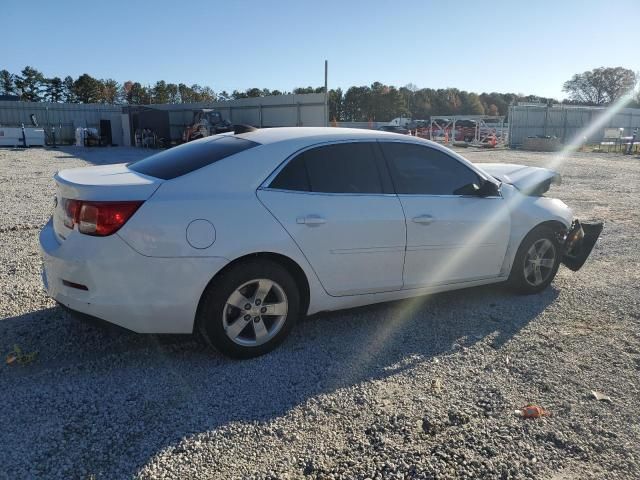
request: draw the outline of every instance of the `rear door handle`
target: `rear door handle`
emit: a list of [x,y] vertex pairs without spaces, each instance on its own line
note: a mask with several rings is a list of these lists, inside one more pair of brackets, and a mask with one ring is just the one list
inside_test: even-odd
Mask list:
[[433,216],[429,215],[422,215],[411,218],[413,219],[411,220],[415,223],[426,225],[431,224],[434,220]]
[[306,216],[297,218],[296,221],[297,224],[303,224],[312,226],[317,225],[325,224],[326,223],[326,219],[320,216],[316,215],[308,215]]

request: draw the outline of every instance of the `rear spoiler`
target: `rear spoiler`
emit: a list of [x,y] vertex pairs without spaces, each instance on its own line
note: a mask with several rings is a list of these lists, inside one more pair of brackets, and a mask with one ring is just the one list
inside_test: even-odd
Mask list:
[[257,128],[247,124],[234,124],[232,127],[234,135],[235,134],[239,134],[246,133],[258,130]]

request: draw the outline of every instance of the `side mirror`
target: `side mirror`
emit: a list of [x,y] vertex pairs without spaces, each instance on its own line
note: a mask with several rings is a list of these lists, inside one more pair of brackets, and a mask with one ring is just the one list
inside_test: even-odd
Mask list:
[[499,196],[499,187],[495,183],[488,181],[484,181],[479,190],[477,194],[482,197],[495,196]]
[[484,181],[480,186],[476,183],[471,183],[463,186],[452,192],[456,195],[476,196],[481,197],[495,196],[498,195],[498,187],[493,183],[488,181]]
[[471,183],[463,186],[457,189],[453,192],[456,195],[479,196],[479,192],[481,191],[481,187],[479,186],[475,183]]

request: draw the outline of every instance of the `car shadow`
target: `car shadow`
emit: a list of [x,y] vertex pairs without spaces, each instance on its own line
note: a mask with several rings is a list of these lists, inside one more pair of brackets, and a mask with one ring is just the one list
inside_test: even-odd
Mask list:
[[32,364],[1,366],[0,419],[6,444],[14,445],[8,469],[17,476],[10,468],[23,468],[37,476],[62,469],[63,476],[93,475],[97,478],[130,478],[156,454],[178,445],[181,439],[238,422],[265,422],[286,414],[291,409],[325,393],[398,374],[483,341],[498,350],[556,299],[558,292],[554,287],[534,296],[516,296],[499,287],[482,287],[312,316],[301,321],[285,344],[263,357],[242,361],[231,360],[206,349],[195,337],[175,335],[142,335],[77,320],[59,306],[0,320],[0,346],[4,354],[16,344],[26,353],[38,353]]

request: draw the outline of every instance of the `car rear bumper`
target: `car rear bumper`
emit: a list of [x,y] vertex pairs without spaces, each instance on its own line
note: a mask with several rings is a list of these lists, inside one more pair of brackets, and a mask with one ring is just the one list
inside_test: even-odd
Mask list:
[[591,223],[582,223],[578,220],[575,220],[565,238],[564,246],[565,252],[562,259],[562,263],[570,269],[577,272],[585,263],[602,231],[604,226],[603,222]]
[[72,310],[89,315],[140,333],[191,333],[200,296],[213,276],[229,262],[222,257],[193,258],[164,258],[143,256],[132,249],[116,234],[106,237],[93,237],[73,232],[60,244],[56,237],[50,220],[40,233],[40,243],[43,259],[43,283],[48,294],[58,302]]

